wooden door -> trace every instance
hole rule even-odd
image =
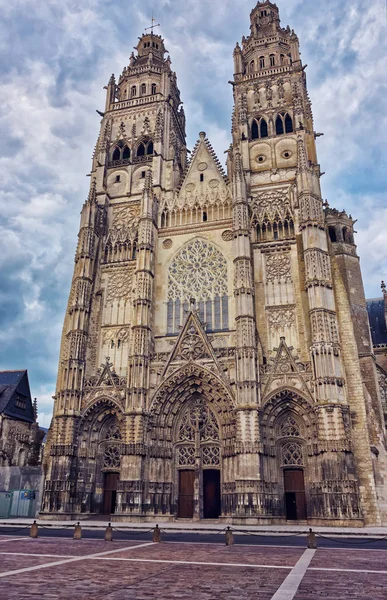
[[[192,470],[179,470],[179,487],[178,510],[178,518],[193,518],[194,510],[194,486],[195,472]]]
[[[117,485],[119,477],[119,473],[105,473],[104,495],[103,500],[103,514],[109,515],[115,512],[116,502]]]
[[[216,519],[221,515],[220,481],[220,470],[203,470],[203,518]]]
[[[287,520],[306,520],[306,505],[305,492],[304,473],[302,469],[284,469],[284,476],[285,497],[286,515]]]

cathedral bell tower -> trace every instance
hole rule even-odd
[[[81,224],[73,278],[63,331],[43,507],[43,513],[59,513],[63,516],[82,513],[119,511],[130,506],[135,511],[141,504],[141,495],[138,491],[144,452],[144,414],[148,408],[150,355],[153,351],[152,317],[155,252],[160,194],[174,195],[186,167],[185,117],[176,78],[162,38],[153,31],[142,36],[118,80],[112,75],[106,88],[106,104],[92,162],[90,194],[82,209]]]
[[[300,56],[299,41],[293,30],[281,27],[278,7],[270,1],[257,3],[250,15],[250,33],[234,50],[234,111],[232,121],[232,142],[228,162],[229,176],[235,180],[240,160],[246,186],[251,254],[245,249],[236,260],[236,269],[241,268],[246,276],[249,263],[253,271],[254,310],[250,315],[245,308],[238,323],[243,331],[241,346],[248,346],[246,319],[256,323],[260,369],[259,400],[262,427],[271,411],[278,416],[278,423],[304,411],[300,409],[301,398],[309,398],[322,441],[314,460],[316,479],[307,491],[309,515],[317,514],[317,496],[324,494],[329,504],[331,485],[324,484],[325,472],[342,490],[349,507],[352,501],[348,491],[356,495],[358,487],[353,475],[356,468],[358,480],[363,481],[372,470],[370,452],[363,454],[358,443],[352,444],[348,436],[349,425],[348,385],[339,326],[337,300],[320,185],[320,168],[317,159],[314,124],[307,88],[305,69]],[[287,489],[304,489],[304,478],[309,476],[307,471],[300,471],[298,483],[291,480],[295,473],[278,477],[272,458],[271,442],[276,436],[263,426],[261,430],[262,476],[277,481]],[[301,368],[290,364],[293,355],[304,365],[306,373],[298,383],[300,395],[297,401],[294,390],[275,397],[274,386],[284,389],[291,383],[285,372]],[[367,486],[360,485],[359,492],[366,522],[377,516],[375,482]],[[288,459],[285,441],[281,452],[283,464],[297,465],[297,459]],[[242,207],[234,206],[234,223],[241,219]],[[298,517],[306,514],[302,502],[297,508]],[[352,437],[356,440],[362,429],[354,426]],[[243,226],[233,233],[240,238]],[[364,435],[367,428],[363,420]]]

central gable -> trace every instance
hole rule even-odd
[[[230,199],[228,184],[228,180],[220,163],[213,149],[204,132],[202,132],[193,150],[191,159],[179,191],[179,205],[186,204],[193,206],[211,205],[219,201],[226,201]]]

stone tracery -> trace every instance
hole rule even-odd
[[[213,245],[202,239],[195,239],[184,247],[173,260],[168,270],[168,333],[177,332],[184,320],[184,316],[188,313],[188,304],[193,298],[196,302],[202,322],[209,325],[208,329],[215,329],[219,330],[228,328],[228,293],[227,262],[223,255]]]

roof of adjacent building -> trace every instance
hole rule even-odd
[[[385,307],[384,298],[375,298],[367,300],[367,308],[370,326],[373,345],[375,346],[383,344],[387,344],[387,331],[386,322]]]
[[[0,371],[0,413],[13,418],[29,422],[35,422],[35,416],[31,396],[27,372],[26,370],[17,370],[13,371]]]

